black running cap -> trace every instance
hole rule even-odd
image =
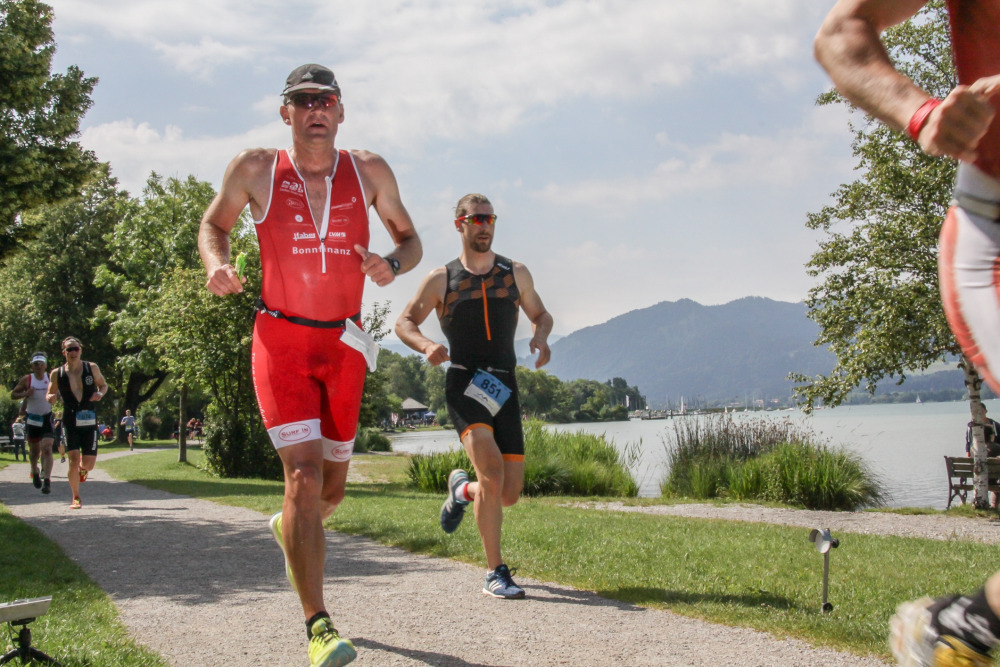
[[[340,89],[332,70],[317,64],[305,64],[294,69],[288,76],[282,95],[287,96],[301,90],[315,90],[333,92],[340,96]]]

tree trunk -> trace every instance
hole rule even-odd
[[[185,385],[181,385],[180,390],[179,406],[178,429],[178,436],[179,454],[178,461],[182,463],[187,463],[186,448],[187,445],[186,440],[186,399],[187,389]]]
[[[973,444],[971,451],[974,462],[974,478],[973,482],[974,490],[974,506],[978,509],[988,509],[990,505],[988,486],[987,447],[984,430],[986,411],[981,399],[981,391],[982,380],[975,368],[963,353],[959,365],[965,373],[965,383],[968,390],[970,411],[972,418],[972,430]]]

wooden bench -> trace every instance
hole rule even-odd
[[[974,490],[973,475],[974,459],[970,457],[954,457],[944,456],[949,480],[949,497],[947,507],[949,508],[955,498],[960,498],[964,505],[967,501],[968,493]],[[995,494],[995,498],[1000,499],[1000,457],[986,458],[989,480],[988,491]]]
[[[0,436],[0,452],[8,451],[13,451],[13,445],[9,436]]]

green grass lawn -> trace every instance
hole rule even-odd
[[[168,665],[161,657],[134,642],[119,619],[117,610],[110,599],[59,547],[33,528],[16,518],[4,507],[0,506],[0,586],[0,602],[52,595],[53,600],[48,613],[29,625],[32,635],[32,645],[56,659],[65,667],[85,666],[122,667]],[[4,653],[12,647],[10,625],[2,625],[0,629],[0,647]]]
[[[525,499],[505,512],[504,547],[506,560],[527,577],[566,584],[637,605],[668,609],[690,616],[801,638],[819,645],[886,657],[887,621],[898,602],[915,597],[976,589],[997,566],[995,545],[845,534],[838,534],[842,546],[831,553],[830,600],[835,606],[831,614],[820,613],[822,557],[808,540],[809,530],[782,526],[598,511],[567,507],[567,497]],[[352,465],[361,473],[379,482],[349,483],[346,499],[326,527],[367,537],[416,552],[483,565],[482,549],[473,520],[466,521],[454,535],[443,534],[437,521],[442,497],[404,487],[406,457],[357,455]],[[177,464],[175,451],[109,460],[100,464],[114,476],[157,488],[270,513],[281,508],[282,483],[262,480],[222,480],[208,476],[196,467],[201,453],[192,450],[189,464]]]
[[[996,545],[836,533],[842,545],[831,553],[830,599],[835,609],[827,615],[820,612],[822,557],[809,542],[807,529],[747,523],[589,510],[566,506],[579,498],[547,497],[523,500],[505,512],[504,547],[506,560],[526,577],[570,585],[619,600],[737,626],[744,626],[858,653],[888,657],[885,642],[888,619],[898,602],[920,596],[975,590],[997,568]],[[0,507],[0,567],[6,576],[0,578],[0,599],[7,600],[52,591],[60,592],[50,614],[33,625],[36,643],[68,665],[164,664],[130,642],[109,599],[52,543]],[[355,455],[351,469],[366,481],[349,483],[346,499],[326,527],[365,536],[413,551],[483,565],[482,548],[473,521],[467,520],[454,535],[444,535],[437,522],[442,496],[415,491],[405,487],[407,456]],[[113,476],[159,489],[271,513],[281,508],[283,484],[277,481],[215,479],[198,469],[202,452],[192,447],[187,464],[178,464],[175,443],[164,443],[165,451],[97,462]],[[655,499],[634,499],[629,504],[654,504]],[[0,455],[0,468],[12,461],[11,455]]]

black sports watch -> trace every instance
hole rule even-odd
[[[400,268],[400,263],[398,259],[391,257],[384,257],[391,269],[394,275],[398,275]]]

